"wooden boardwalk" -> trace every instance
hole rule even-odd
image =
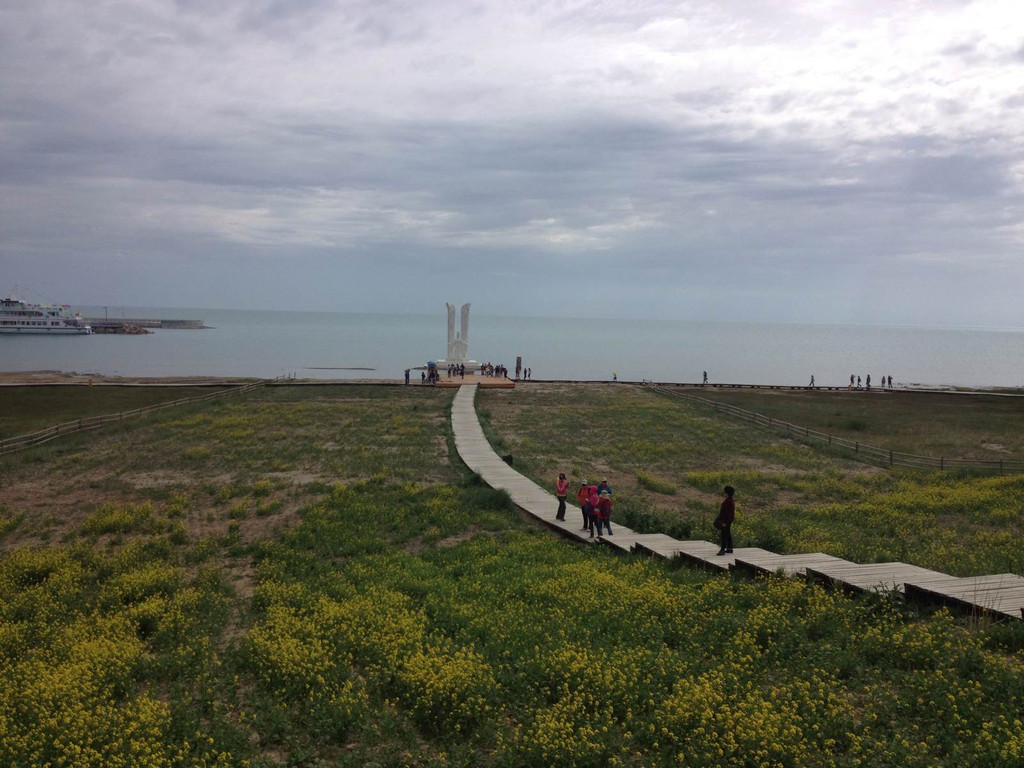
[[[722,572],[735,571],[751,574],[776,573],[804,578],[855,592],[876,591],[899,591],[909,599],[930,603],[940,603],[965,612],[1024,619],[1024,577],[1014,574],[960,578],[903,563],[858,564],[822,553],[781,555],[756,547],[738,548],[731,554],[718,556],[719,545],[703,540],[679,541],[663,533],[643,534],[612,521],[612,535],[593,538],[582,527],[582,515],[575,501],[576,488],[570,488],[565,521],[556,520],[557,497],[516,471],[497,455],[485,437],[477,416],[474,402],[477,386],[468,384],[461,387],[454,398],[451,415],[456,447],[462,460],[490,486],[507,491],[517,507],[548,527],[573,540],[585,543],[599,543],[616,550],[646,554]]]

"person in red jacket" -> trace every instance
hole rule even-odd
[[[612,535],[610,523],[610,518],[612,507],[612,497],[610,492],[606,490],[600,493],[595,514],[598,537],[601,535],[602,525],[606,528],[608,536]]]
[[[595,523],[599,525],[599,520],[597,508],[599,500],[599,496],[596,485],[588,486],[588,494],[586,510],[588,515],[590,535],[592,539],[595,535],[594,527]],[[600,527],[597,532],[600,533]]]
[[[586,480],[583,480],[577,494],[577,499],[583,514],[583,525],[581,530],[587,530],[588,528],[589,518],[587,510],[587,502],[589,495],[589,487]]]
[[[721,536],[721,547],[718,553],[719,556],[733,552],[733,545],[731,533],[731,525],[734,519],[735,513],[735,504],[734,499],[735,489],[731,486],[724,486],[724,496],[718,516],[714,522],[714,526],[719,529]]]
[[[569,483],[564,473],[560,473],[556,482],[556,497],[558,501],[558,507],[555,520],[564,521],[566,510],[566,500]]]

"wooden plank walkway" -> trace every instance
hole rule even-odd
[[[823,553],[818,553],[783,555],[768,552],[766,555],[758,556],[745,555],[737,557],[734,567],[738,569],[747,571],[752,574],[782,572],[789,576],[805,576],[807,568],[817,566],[826,566],[848,564],[853,564],[849,561]]]
[[[780,572],[856,592],[898,590],[909,599],[942,603],[964,611],[1024,619],[1024,577],[1014,574],[960,578],[900,562],[858,564],[823,553],[780,555],[757,547],[737,548],[732,554],[718,556],[718,544],[701,540],[679,541],[663,533],[643,534],[612,521],[612,536],[591,538],[589,531],[581,529],[582,518],[571,487],[565,521],[556,520],[557,497],[516,471],[498,456],[485,437],[476,413],[474,402],[477,385],[468,383],[460,388],[453,401],[451,416],[456,447],[462,460],[491,487],[507,491],[517,507],[552,529],[573,540],[585,543],[599,543],[618,551],[642,553],[722,572],[739,571],[751,574]]]
[[[1024,615],[1024,578],[1015,574],[999,574],[979,577],[960,577],[946,576],[918,581],[909,581],[905,584],[907,596],[926,602],[937,602],[970,612],[990,612],[1020,618]]]
[[[825,583],[830,583],[855,592],[896,590],[904,593],[907,580],[924,579],[946,575],[930,570],[899,562],[888,562],[871,564],[824,564],[807,567],[806,571],[808,578]]]

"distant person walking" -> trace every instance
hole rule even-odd
[[[866,390],[870,392],[871,386],[871,378],[870,374],[866,374]]]
[[[421,372],[421,384],[425,384],[426,382],[426,372]]]
[[[860,376],[857,376],[857,389],[860,389],[862,385],[862,380]]]
[[[410,381],[410,369],[405,369],[404,374],[404,379],[405,385],[408,385]]]
[[[809,386],[812,388],[816,387],[815,386],[815,378],[813,374],[812,374],[810,378],[810,382]]]
[[[703,372],[702,385],[704,385],[708,384],[708,375],[706,370]]]
[[[731,533],[731,526],[735,517],[734,487],[726,485],[723,490],[724,496],[719,513],[713,524],[721,533],[721,546],[717,556],[733,553],[733,543]]]
[[[888,377],[888,389],[892,389],[893,386],[892,377],[890,374]]]
[[[556,520],[564,521],[566,512],[566,500],[569,483],[564,473],[560,473],[556,482],[556,497],[558,501],[558,506],[556,514]]]
[[[610,523],[610,519],[612,507],[612,500],[611,493],[607,490],[601,492],[596,506],[595,515],[597,531],[597,535],[601,537],[602,524],[610,537],[612,534]]]
[[[850,379],[849,389],[852,390],[854,386],[854,378],[855,378],[853,374],[851,374]]]

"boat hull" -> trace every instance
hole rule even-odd
[[[89,335],[93,332],[90,327],[78,328],[70,327],[66,328],[56,327],[6,327],[0,326],[0,334],[5,334],[12,335],[16,334],[23,335]]]

